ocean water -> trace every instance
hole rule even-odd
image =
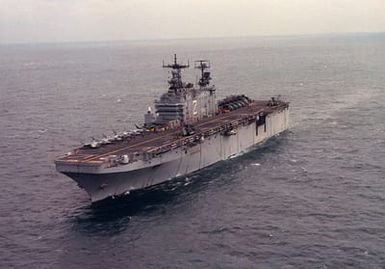
[[[385,268],[385,34],[366,34],[263,38],[240,38],[90,43],[0,45],[0,268],[350,268]],[[183,60],[211,59],[213,80],[219,98],[234,93],[244,93],[255,98],[267,98],[278,93],[291,102],[291,123],[290,130],[245,155],[215,165],[205,170],[147,191],[91,206],[88,196],[71,180],[55,171],[53,160],[93,136],[100,137],[115,130],[129,129],[141,122],[148,105],[167,88],[168,71],[161,68],[162,60],[171,61],[174,52]],[[198,71],[189,69],[185,74],[185,79],[195,82]]]

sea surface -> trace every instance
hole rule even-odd
[[[385,33],[311,36],[142,41],[83,43],[0,45],[0,268],[246,268],[385,268]],[[279,94],[291,103],[291,119],[290,130],[243,156],[219,163],[202,171],[147,191],[92,206],[86,194],[70,179],[56,172],[52,161],[91,138],[132,128],[142,120],[147,108],[167,87],[168,70],[161,69],[162,61],[170,62],[175,52],[183,62],[201,59],[211,59],[213,81],[219,98],[236,93],[244,93],[254,98],[266,98]],[[197,70],[189,69],[184,72],[186,81],[196,82]]]

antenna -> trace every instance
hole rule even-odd
[[[208,72],[205,70],[210,69],[211,65],[209,60],[196,60],[195,63],[194,68],[202,70],[201,71],[201,77],[198,84],[201,86],[199,87],[205,87],[209,85],[211,79],[209,70]]]
[[[181,70],[187,68],[189,68],[189,61],[187,65],[181,64],[178,63],[176,54],[174,54],[174,60],[173,64],[169,64],[165,65],[163,61],[163,63],[162,67],[164,68],[168,68],[172,69],[171,74],[172,74],[172,78],[167,82],[171,85],[170,86],[169,88],[175,91],[175,92],[183,88],[184,85],[182,81],[181,74]]]
[[[178,70],[179,69],[189,68],[189,62],[187,65],[179,64],[177,61],[177,57],[175,53],[174,56],[174,62],[173,64],[169,64],[165,65],[163,60],[163,64],[162,67],[165,68],[169,68]]]

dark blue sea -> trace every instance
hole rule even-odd
[[[347,34],[342,35],[174,40],[118,42],[0,45],[0,268],[227,268],[385,268],[385,34]],[[132,128],[142,120],[147,108],[167,87],[168,71],[161,68],[162,60],[171,61],[175,52],[184,63],[202,58],[211,60],[213,81],[219,98],[236,93],[244,93],[254,98],[266,98],[279,94],[292,103],[290,130],[243,156],[219,163],[200,172],[147,191],[93,205],[86,194],[70,179],[56,172],[53,160],[92,137]],[[185,72],[185,80],[196,82],[197,70],[190,69]]]

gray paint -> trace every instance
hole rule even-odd
[[[121,195],[128,192],[149,187],[199,170],[209,166],[219,161],[228,159],[249,150],[255,145],[263,143],[269,138],[279,134],[288,128],[289,118],[289,110],[285,109],[267,115],[266,122],[266,132],[264,125],[259,126],[257,132],[255,123],[245,126],[239,127],[236,135],[228,136],[217,134],[207,137],[199,144],[193,147],[186,149],[179,148],[171,152],[166,153],[158,160],[153,160],[145,162],[128,164],[124,166],[108,168],[101,168],[101,170],[89,171],[84,170],[80,173],[76,173],[78,167],[62,166],[58,165],[57,169],[75,180],[80,186],[86,190],[93,202],[101,200],[111,196]]]

